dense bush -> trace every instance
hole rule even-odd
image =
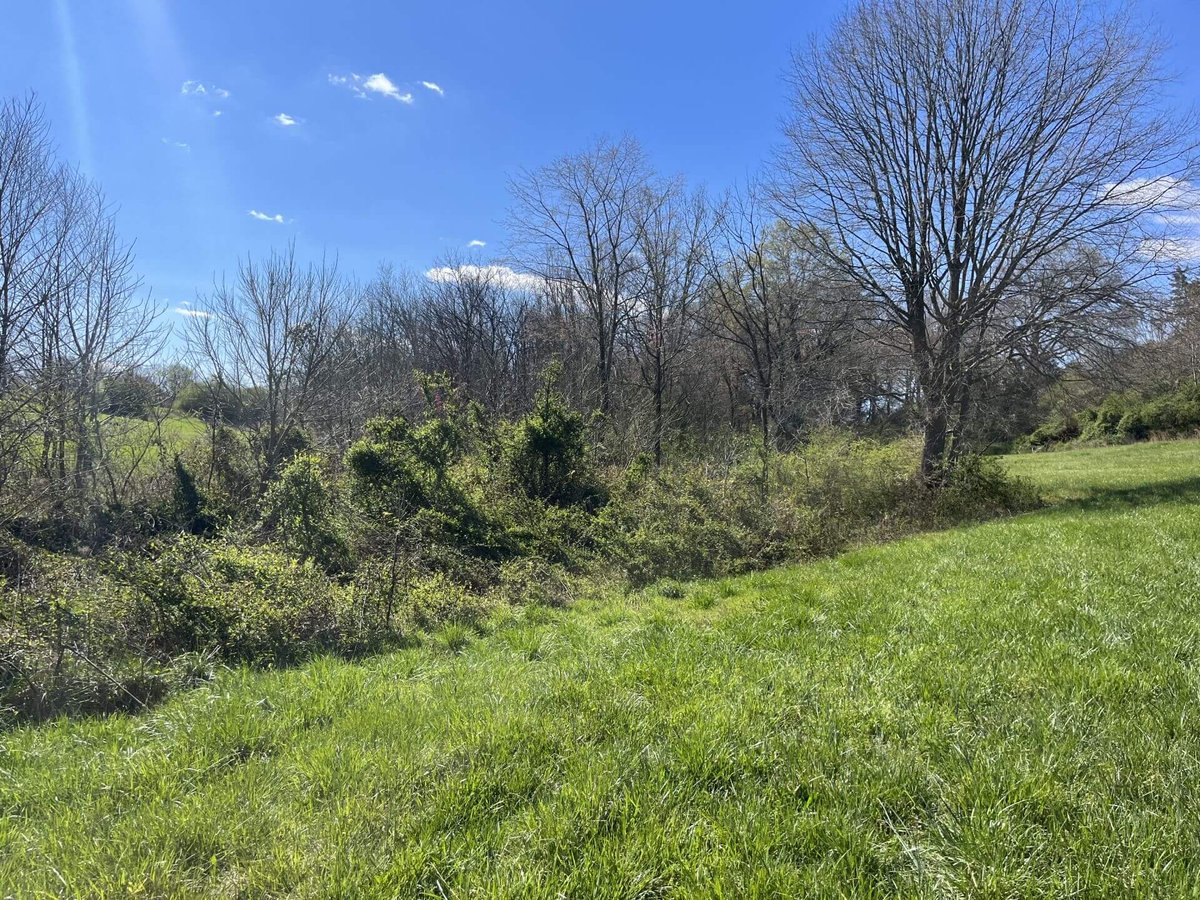
[[[261,516],[246,515],[246,500],[257,488],[252,448],[237,430],[210,427],[205,441],[164,468],[159,534],[105,548],[92,559],[25,549],[16,541],[0,559],[0,703],[19,718],[139,707],[221,664],[290,665],[319,653],[359,654],[428,634],[456,653],[487,617],[512,604],[560,606],[600,584],[629,585],[733,573],[840,550],[857,542],[890,537],[916,528],[1022,508],[1035,501],[1030,490],[1007,479],[996,462],[967,458],[944,489],[931,492],[916,479],[917,444],[857,439],[843,433],[818,433],[790,453],[767,452],[748,440],[720,455],[660,467],[644,456],[623,468],[600,469],[589,456],[584,419],[547,387],[530,414],[513,424],[488,423],[444,382],[426,381],[426,411],[414,419],[396,415],[373,419],[342,458],[298,451],[261,495]],[[1154,414],[1182,418],[1178,404]]]
[[[584,503],[595,505],[599,501],[601,492],[592,475],[586,441],[586,426],[583,415],[571,408],[564,398],[552,389],[551,378],[547,375],[534,410],[515,424],[505,442],[505,457],[513,482],[526,496],[557,505]]]
[[[291,460],[283,469],[279,477],[269,488],[264,499],[264,522],[285,550],[303,560],[312,560],[327,571],[336,572],[346,569],[350,564],[347,546],[338,528],[335,493],[324,473],[321,457],[310,453],[302,453]]]
[[[1085,408],[1072,417],[1058,414],[1017,442],[1017,450],[1039,450],[1073,442],[1095,444],[1145,440],[1157,436],[1169,437],[1186,436],[1200,433],[1200,384],[1190,383],[1147,399],[1137,392],[1128,391],[1110,394],[1097,406]]]

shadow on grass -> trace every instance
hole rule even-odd
[[[1155,505],[1168,502],[1191,503],[1200,505],[1200,475],[1184,478],[1142,484],[1132,487],[1097,488],[1082,496],[1050,501],[1044,508],[1045,511],[1074,510],[1087,511],[1134,508]]]

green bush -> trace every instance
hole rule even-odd
[[[111,570],[134,589],[139,602],[138,613],[148,646],[164,658],[183,652],[212,651],[223,659],[261,665],[288,665],[319,651],[338,649],[338,588],[310,562],[301,563],[280,552],[262,547],[246,547],[188,537],[152,545],[146,558],[138,560],[125,557],[115,561]]]
[[[720,488],[692,472],[663,471],[641,480],[631,480],[617,487],[596,517],[593,532],[599,553],[619,565],[634,584],[645,584],[664,577],[695,577],[722,574],[743,568],[745,560],[752,553],[753,535],[738,522],[738,503],[728,495],[719,496]]]
[[[1200,430],[1200,384],[1193,383],[1184,386],[1173,392],[1146,403],[1141,411],[1141,419],[1147,435],[1156,434],[1188,434]]]
[[[996,458],[974,455],[963,458],[954,470],[948,484],[934,496],[934,511],[939,521],[949,523],[978,519],[1036,508],[1041,502],[1037,488],[1030,483],[1007,474]]]
[[[406,612],[415,626],[424,629],[432,629],[451,623],[466,625],[479,622],[487,612],[488,602],[483,598],[450,579],[443,572],[437,572],[418,579],[409,588],[406,600]]]
[[[1121,436],[1120,429],[1121,422],[1130,412],[1134,412],[1141,404],[1141,397],[1135,392],[1129,391],[1109,395],[1087,418],[1079,439],[1085,442],[1105,442]]]
[[[302,453],[291,460],[284,468],[279,477],[269,488],[264,499],[264,522],[285,550],[302,560],[312,560],[326,570],[332,572],[344,571],[350,564],[348,548],[339,531],[334,493],[324,472],[323,462],[316,454]]]
[[[556,505],[586,504],[595,506],[600,498],[599,488],[591,472],[586,437],[586,425],[582,414],[575,410],[551,387],[551,376],[547,375],[533,411],[515,423],[505,441],[505,459],[513,482],[526,496]]]
[[[1056,417],[1017,442],[1020,449],[1036,450],[1077,440],[1083,443],[1106,443],[1144,440],[1156,436],[1186,436],[1200,431],[1200,385],[1191,383],[1148,400],[1132,391],[1110,394],[1098,406],[1084,409],[1074,417]]]
[[[441,402],[439,414],[416,426],[403,416],[373,418],[367,423],[364,436],[350,447],[345,456],[353,502],[368,527],[361,537],[369,543],[386,543],[401,523],[408,523],[420,539],[464,548],[485,555],[496,555],[490,525],[468,491],[456,480],[453,465],[459,462],[467,442],[466,425],[450,405]]]
[[[1073,416],[1056,416],[1041,425],[1028,435],[1018,441],[1018,449],[1025,450],[1038,450],[1074,440],[1081,435],[1081,426],[1079,420]]]
[[[196,484],[194,478],[177,453],[172,465],[172,484],[171,507],[169,513],[172,522],[191,535],[202,535],[211,532],[213,528],[213,522],[207,511],[208,503]]]

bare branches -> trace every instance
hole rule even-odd
[[[862,0],[841,19],[829,39],[794,59],[795,112],[788,125],[776,200],[793,215],[817,225],[827,257],[858,283],[881,317],[907,335],[924,392],[931,431],[927,434],[926,475],[939,465],[958,411],[967,409],[970,381],[985,363],[1005,357],[1023,333],[1059,324],[1077,340],[1115,336],[1137,315],[1142,286],[1163,269],[1151,250],[1163,240],[1162,224],[1197,171],[1195,120],[1163,108],[1158,46],[1130,18],[1078,0]],[[1081,259],[1089,260],[1091,288],[1076,283],[1070,296],[1044,292],[1045,272],[1066,267],[1077,276]]]
[[[585,153],[565,157],[534,172],[526,172],[509,185],[515,202],[509,222],[520,257],[526,267],[571,292],[591,320],[600,412],[610,414],[618,337],[629,320],[640,289],[639,235],[652,175],[639,144],[627,138],[615,143],[602,141]]]
[[[233,285],[220,281],[189,323],[188,344],[200,370],[211,376],[210,385],[237,403],[241,419],[257,433],[256,446],[264,482],[277,471],[297,430],[302,427],[316,400],[334,377],[348,352],[346,337],[354,318],[355,298],[346,281],[339,276],[335,263],[299,265],[292,246],[258,261],[248,258],[241,262]]]

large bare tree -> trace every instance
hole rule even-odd
[[[630,320],[643,278],[639,241],[647,191],[652,175],[644,153],[635,140],[627,138],[614,142],[602,140],[586,152],[564,157],[533,172],[524,172],[510,183],[514,204],[508,219],[520,261],[528,268],[571,295],[572,301],[583,308],[589,321],[599,407],[606,416],[612,413],[619,336]]]
[[[786,133],[777,197],[788,213],[817,225],[827,257],[858,283],[880,320],[890,323],[906,344],[920,388],[924,421],[923,475],[930,483],[942,480],[964,447],[956,438],[971,415],[971,395],[991,362],[1010,353],[1033,330],[1061,329],[1076,341],[1115,339],[1109,324],[1127,325],[1157,268],[1153,250],[1161,244],[1160,215],[1178,206],[1196,167],[1194,120],[1164,106],[1159,43],[1126,14],[1090,0],[858,0],[825,37],[794,57],[795,108]],[[1071,290],[1046,290],[1046,279],[1061,269]]]

